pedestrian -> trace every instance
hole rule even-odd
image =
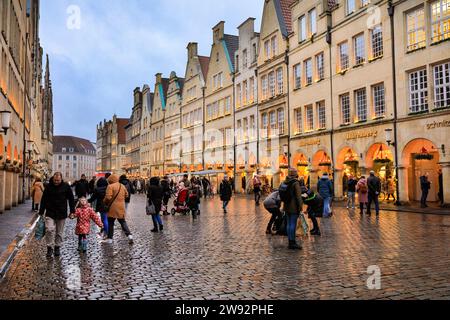
[[[91,207],[85,197],[80,198],[75,213],[70,215],[71,219],[77,218],[77,222],[75,230],[75,233],[78,237],[78,251],[85,253],[87,252],[87,237],[90,233],[91,226],[90,221],[94,221],[100,228],[104,227],[102,222],[100,218],[97,214]]]
[[[44,184],[42,183],[40,178],[36,178],[36,180],[33,185],[32,190],[33,207],[33,211],[38,212],[39,212],[39,208],[45,188],[44,189]]]
[[[392,176],[389,176],[386,182],[387,190],[387,199],[385,200],[389,201],[391,196],[393,197],[393,201],[396,201],[395,192],[395,182]]]
[[[317,220],[318,217],[322,217],[323,213],[323,209],[324,203],[323,199],[320,195],[309,189],[305,187],[302,187],[302,196],[303,204],[307,205],[307,213],[309,217],[313,224],[313,228],[310,232],[311,235],[316,236],[321,236],[321,233],[318,221]]]
[[[142,187],[140,179],[137,179],[136,182],[136,189],[138,194],[141,194],[142,192]]]
[[[197,215],[198,215],[200,211],[199,208],[201,196],[201,188],[200,184],[195,183],[197,184],[194,184],[190,192],[189,193],[187,204],[192,213],[193,218],[195,219]]]
[[[348,184],[349,176],[345,173],[344,172],[343,179],[343,192],[344,198],[347,197],[348,197]]]
[[[279,191],[275,191],[268,196],[263,203],[264,206],[267,211],[271,214],[271,218],[267,226],[266,233],[267,234],[273,234],[272,231],[273,226],[276,220],[280,218],[282,214],[281,211],[281,200],[280,196]]]
[[[323,218],[327,218],[331,217],[332,213],[331,212],[331,203],[333,195],[333,185],[331,181],[327,172],[325,172],[322,177],[319,181],[317,187],[318,192],[323,199],[324,201],[324,207]]]
[[[151,215],[154,227],[150,232],[155,232],[163,231],[164,227],[160,215],[162,205],[163,201],[164,193],[163,187],[160,185],[160,181],[158,177],[152,177],[150,180],[147,197],[149,206],[152,202],[155,208],[155,213]]]
[[[355,200],[356,190],[356,186],[358,182],[353,176],[354,175],[350,175],[347,184],[347,196],[348,194],[347,209],[353,208],[351,209],[355,210]]]
[[[288,175],[285,181],[281,185],[279,189],[280,198],[283,204],[283,209],[287,216],[287,231],[289,243],[289,249],[298,250],[302,249],[301,245],[297,244],[296,237],[297,223],[299,218],[302,211],[303,203],[302,198],[301,187],[298,178],[298,170],[294,168],[290,168],[288,171]]]
[[[171,197],[171,193],[170,184],[168,176],[164,176],[164,177],[161,181],[161,186],[163,190],[163,203],[162,201],[163,206],[162,210],[164,215],[169,215],[168,209],[169,203],[169,201]],[[148,195],[148,191],[147,189],[147,193]]]
[[[223,209],[224,213],[227,213],[227,207],[232,197],[232,188],[227,175],[226,174],[221,184],[220,185],[219,192],[221,201],[223,202]]]
[[[128,213],[128,207],[131,201],[131,195],[135,194],[136,190],[134,187],[132,182],[128,179],[126,175],[121,175],[119,179],[120,184],[121,184],[126,188],[127,194],[128,195],[125,200],[125,209]]]
[[[114,230],[114,225],[116,220],[118,220],[125,234],[128,238],[130,243],[133,243],[133,237],[130,231],[126,221],[126,208],[125,201],[128,196],[128,192],[125,186],[119,182],[119,177],[113,173],[108,179],[108,186],[106,190],[106,194],[104,199],[104,203],[108,209],[108,240],[104,242],[108,244],[113,244]]]
[[[81,179],[75,182],[73,186],[75,189],[75,194],[78,200],[79,199],[83,197],[87,197],[89,192],[89,182],[88,182],[85,174],[84,173],[81,177]]]
[[[368,190],[367,181],[365,177],[366,176],[362,176],[358,182],[356,187],[356,191],[358,194],[358,198],[360,205],[360,214],[363,215],[364,213],[364,207],[365,205],[367,209],[368,199]]]
[[[56,258],[60,256],[60,249],[63,243],[64,229],[65,223],[68,216],[68,206],[70,209],[70,213],[75,213],[75,204],[73,192],[68,184],[63,181],[61,172],[56,172],[50,180],[48,187],[44,191],[41,202],[39,213],[42,217],[45,213],[47,253],[47,257],[51,258],[54,254]]]
[[[202,180],[203,193],[205,200],[208,196],[208,192],[210,185],[210,181],[205,177],[203,177]]]
[[[104,240],[106,240],[108,236],[108,212],[107,208],[104,203],[104,199],[106,195],[106,191],[108,186],[108,181],[104,178],[100,178],[89,201],[92,205],[95,201],[95,210],[100,213],[101,218],[103,225],[102,231]]]
[[[421,201],[421,208],[425,208],[428,207],[427,202],[428,195],[431,188],[431,183],[429,180],[428,173],[424,174],[420,177],[420,183],[422,192]]]
[[[374,171],[370,171],[370,176],[367,180],[368,194],[368,199],[367,214],[371,216],[371,209],[372,201],[375,205],[376,214],[378,217],[380,212],[379,203],[379,196],[381,192],[381,182],[380,178],[376,177]]]
[[[89,182],[89,195],[92,195],[94,192],[96,186],[97,178],[96,176],[93,176],[91,180]]]
[[[262,182],[258,174],[256,174],[253,179],[252,184],[253,184],[253,188],[255,200],[256,207],[260,205],[261,194],[262,190]]]
[[[438,186],[439,188],[438,195],[440,203],[440,206],[444,206],[444,197],[443,180],[443,176],[442,169],[439,169],[438,172]]]
[[[182,181],[180,181],[184,183],[184,187],[188,189],[190,189],[191,185],[191,181],[190,183],[188,174],[185,174],[183,177]]]

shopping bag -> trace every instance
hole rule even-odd
[[[146,214],[148,215],[152,215],[156,214],[156,209],[153,203],[151,201],[146,207]]]
[[[45,221],[43,217],[40,217],[37,223],[37,224],[35,232],[35,239],[39,241],[43,239],[45,235],[46,230],[45,225]]]
[[[300,215],[301,224],[305,235],[308,235],[309,231],[309,226],[306,219],[305,215],[302,212]]]

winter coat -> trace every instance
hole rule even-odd
[[[420,178],[421,190],[424,191],[429,190],[431,187],[431,183],[426,176],[421,176]]]
[[[87,207],[83,208],[77,208],[74,216],[77,218],[77,222],[75,232],[76,235],[88,235],[90,232],[90,220],[94,221],[100,228],[104,228],[101,220],[97,213],[90,207]]]
[[[126,179],[123,179],[119,181],[126,189],[128,195],[125,200],[126,203],[130,203],[131,201],[131,195],[135,193],[134,188],[130,180]]]
[[[356,189],[358,193],[358,198],[360,203],[368,203],[368,192],[366,193],[362,193],[361,190],[360,191],[362,185],[367,185],[367,180],[365,179],[360,179],[357,185]]]
[[[69,203],[70,213],[75,213],[75,205],[74,196],[72,190],[68,184],[64,182],[57,186],[53,184],[53,179],[51,179],[50,182],[44,191],[41,201],[39,214],[57,220],[68,219],[68,205]]]
[[[317,187],[317,189],[321,197],[325,199],[326,198],[334,197],[333,196],[333,186],[331,181],[326,175],[319,180]]]
[[[32,193],[33,197],[33,201],[35,204],[39,204],[41,201],[44,191],[44,186],[42,182],[35,182],[33,185]]]
[[[156,209],[156,214],[158,214],[161,210],[164,195],[163,188],[162,186],[156,185],[149,185],[148,190],[147,197],[150,204],[150,200],[154,205]]]
[[[281,200],[280,195],[278,191],[275,191],[266,198],[263,204],[265,208],[266,209],[268,210],[281,207]]]
[[[304,199],[304,204],[308,206],[307,210],[308,214],[311,218],[313,217],[322,216],[324,209],[324,203],[323,198],[319,195],[312,192],[311,193],[307,199]]]
[[[303,208],[303,202],[302,197],[301,186],[300,182],[296,179],[288,177],[287,177],[284,183],[289,185],[290,191],[292,192],[292,196],[290,201],[288,202],[290,203],[284,203],[283,206],[284,211],[288,214],[300,214]]]
[[[219,191],[220,195],[220,199],[223,201],[230,201],[232,196],[232,188],[230,183],[225,181],[223,181],[220,185]]]
[[[95,210],[98,212],[103,213],[107,211],[104,203],[104,199],[106,195],[107,185],[99,187],[95,187],[92,197],[89,199],[89,203],[94,203],[92,202],[96,201],[96,206]]]
[[[93,194],[95,190],[96,185],[96,181],[95,179],[91,179],[89,183],[89,194]]]
[[[84,197],[88,197],[87,196],[89,192],[89,184],[87,180],[80,180],[75,183],[75,194],[76,194],[78,198]]]
[[[370,176],[367,180],[367,184],[369,192],[372,195],[376,195],[377,192],[379,194],[381,191],[381,181],[378,177],[374,176]]]
[[[356,186],[358,182],[357,180],[353,179],[349,179],[347,183],[347,191],[350,192],[356,192]]]
[[[110,207],[108,214],[109,218],[121,219],[125,219],[126,210],[125,207],[125,200],[128,196],[128,192],[125,186],[120,183],[117,175],[111,175],[108,179],[109,184],[106,190],[106,194],[104,200],[104,204]]]

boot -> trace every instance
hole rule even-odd
[[[159,230],[162,231],[163,231],[164,227],[165,226],[161,224],[160,226],[159,224]]]
[[[52,258],[53,254],[53,252],[54,252],[52,247],[47,247],[47,253],[46,257],[48,258]]]
[[[302,247],[299,245],[298,245],[296,241],[289,241],[289,249],[296,250],[302,250]]]
[[[151,230],[151,232],[155,233],[159,232],[159,230],[157,226],[155,226],[154,229]]]
[[[60,251],[60,247],[55,247],[54,253],[55,257],[59,257],[61,255]]]

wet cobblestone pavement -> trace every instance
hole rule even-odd
[[[202,215],[196,220],[186,216],[164,217],[165,230],[158,234],[151,233],[152,221],[144,212],[145,202],[143,196],[136,196],[129,209],[128,223],[136,241],[131,246],[117,226],[114,245],[101,244],[93,231],[89,239],[88,255],[80,255],[77,251],[77,239],[74,233],[74,221],[67,222],[66,229],[66,241],[60,258],[47,260],[45,243],[33,240],[19,252],[9,271],[0,283],[0,299],[144,299],[149,300],[246,299],[450,299],[450,217],[406,213],[382,212],[380,218],[363,216],[337,208],[333,218],[322,221],[322,238],[302,237],[303,251],[291,251],[287,249],[287,238],[264,234],[269,217],[263,208],[256,208],[251,200],[239,197],[231,202],[227,216],[222,213],[218,199],[202,202]],[[367,289],[368,266],[377,265],[381,271],[381,290]]]

